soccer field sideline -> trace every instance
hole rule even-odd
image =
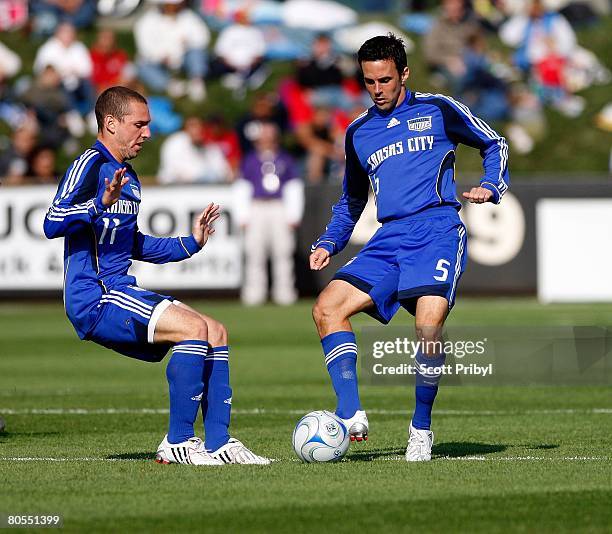
[[[405,463],[403,455],[412,403],[410,388],[363,386],[363,401],[373,426],[369,441],[351,446],[344,460],[334,464],[301,464],[292,451],[291,434],[297,419],[313,409],[331,409],[334,399],[310,319],[310,302],[304,301],[289,309],[268,307],[249,309],[227,302],[195,302],[194,306],[220,318],[231,331],[235,396],[233,433],[260,454],[279,460],[268,466],[230,466],[215,470],[155,464],[155,449],[167,427],[166,388],[162,367],[132,361],[76,339],[59,304],[0,305],[0,414],[6,421],[6,432],[0,434],[0,508],[6,512],[64,514],[64,529],[71,532],[172,532],[187,530],[213,532],[312,532],[312,514],[333,514],[336,534],[354,531],[354,517],[360,517],[360,529],[394,532],[421,530],[436,532],[610,532],[612,492],[612,399],[609,387],[444,387],[435,412],[433,461],[417,465]],[[612,305],[541,306],[531,299],[475,300],[462,299],[452,317],[461,324],[568,325],[612,324]],[[180,507],[168,506],[168,495],[185,495],[185,490],[202,497],[183,500]],[[433,522],[423,522],[424,505],[442,511]],[[361,316],[355,322],[356,329],[373,322]],[[329,516],[324,531],[331,530]]]

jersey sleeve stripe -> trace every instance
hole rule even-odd
[[[440,98],[448,102],[452,105],[467,118],[476,129],[480,131],[490,139],[496,141],[499,147],[500,167],[498,178],[498,188],[501,197],[508,187],[503,177],[506,170],[508,158],[508,145],[504,138],[496,132],[485,122],[481,119],[473,115],[467,106],[446,95],[426,93],[415,93],[416,98]]]
[[[68,197],[75,189],[78,183],[81,179],[84,173],[83,172],[86,168],[88,163],[100,153],[92,149],[91,151],[86,151],[81,157],[78,163],[72,169],[63,190],[62,194],[59,199],[60,201]]]
[[[57,201],[58,202],[68,194],[69,187],[72,181],[74,175],[77,169],[83,160],[92,153],[92,149],[88,149],[75,160],[70,168],[63,187],[62,192],[60,196]]]

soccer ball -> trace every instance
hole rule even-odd
[[[326,411],[313,411],[303,416],[297,424],[293,433],[293,447],[298,457],[303,461],[309,463],[335,461],[340,460],[346,453],[350,444],[349,434],[343,422],[333,413]]]

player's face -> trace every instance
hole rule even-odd
[[[133,159],[138,155],[145,141],[149,139],[151,135],[149,125],[151,121],[148,106],[142,102],[132,101],[130,104],[130,112],[124,116],[122,120],[117,123],[117,142],[119,151],[125,160]]]
[[[382,111],[387,112],[395,108],[401,95],[405,92],[405,83],[409,75],[409,71],[406,67],[403,73],[399,73],[393,60],[377,60],[375,61],[365,61],[361,64],[366,89],[377,108]]]

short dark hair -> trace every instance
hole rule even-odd
[[[135,101],[147,104],[146,99],[139,93],[126,87],[120,86],[115,86],[107,89],[101,93],[96,102],[95,107],[95,114],[99,133],[103,130],[104,119],[107,115],[111,115],[121,121],[129,112],[129,102]]]
[[[361,47],[358,52],[358,61],[361,68],[363,61],[393,60],[400,76],[407,66],[407,58],[403,40],[390,32],[385,36],[376,36],[366,41]]]

